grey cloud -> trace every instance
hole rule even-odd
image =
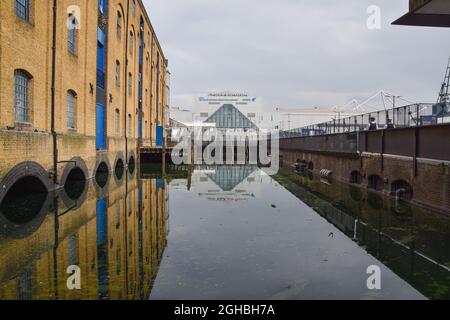
[[[407,0],[349,0],[345,1],[317,0],[144,0],[160,41],[170,62],[172,77],[172,103],[182,107],[190,107],[192,95],[215,90],[242,90],[262,97],[267,108],[275,106],[294,107],[343,104],[355,97],[367,97],[381,89],[400,94],[414,101],[435,101],[450,51],[449,30],[445,29],[390,26],[391,22],[407,11]],[[367,7],[373,4],[381,6],[383,25],[381,31],[371,31],[366,28]]]

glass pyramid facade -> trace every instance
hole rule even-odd
[[[217,168],[213,174],[207,174],[208,177],[218,186],[224,191],[231,191],[244,181],[247,177],[251,175],[257,168],[256,166],[222,166]]]
[[[215,123],[217,128],[222,129],[257,129],[256,125],[253,123],[243,114],[234,106],[231,104],[225,104],[218,110],[208,119],[204,122],[209,123]]]

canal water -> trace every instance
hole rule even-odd
[[[347,185],[284,169],[276,176],[270,177],[256,167],[248,166],[220,167],[186,167],[170,168],[163,177],[158,167],[142,167],[140,173],[121,172],[85,183],[79,183],[53,194],[34,194],[12,198],[0,205],[0,299],[301,299],[450,299],[450,218]],[[367,285],[369,267],[380,270],[380,290],[370,290]],[[73,288],[74,274],[80,285],[80,289]]]

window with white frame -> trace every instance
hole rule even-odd
[[[75,54],[76,54],[77,31],[76,28],[68,28],[68,49],[70,53]]]
[[[115,112],[115,116],[114,120],[115,126],[115,134],[118,135],[119,135],[120,131],[120,113],[119,109],[116,109]]]
[[[122,30],[122,15],[119,11],[117,14],[117,35],[120,39],[121,38]]]
[[[75,129],[75,116],[77,101],[77,96],[75,92],[71,90],[67,91],[67,128],[71,129]]]
[[[129,95],[132,95],[132,75],[133,74],[129,73],[128,78],[128,91]]]
[[[15,0],[15,11],[16,15],[26,21],[29,21],[30,19],[30,0]]]
[[[128,137],[131,137],[131,114],[128,115],[128,120],[127,133]]]
[[[70,129],[75,129],[76,123],[75,123],[76,103],[76,95],[74,91],[70,90],[67,93],[67,127]]]
[[[119,86],[120,86],[120,63],[117,59],[116,61],[115,73],[115,77],[116,85]]]
[[[25,72],[21,70],[16,70],[14,73],[14,102],[15,118],[16,122],[30,122],[30,114],[29,110],[30,104],[30,83],[31,77]]]

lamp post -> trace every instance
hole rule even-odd
[[[333,108],[333,112],[336,113],[337,113],[338,130],[339,133],[340,131],[340,123],[341,115],[343,112],[342,107],[340,107],[336,105]]]
[[[387,94],[385,96],[389,98],[392,98],[393,103],[392,114],[393,112],[392,117],[392,121],[395,126],[395,114],[396,104],[396,100],[397,98],[401,98],[403,96],[399,96]],[[388,115],[386,121],[387,121],[389,117]]]

